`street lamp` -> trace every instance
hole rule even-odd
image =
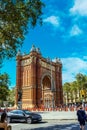
[[[55,103],[54,94],[55,90],[53,88],[52,91],[53,95],[52,98],[52,103],[53,111],[55,107]]]
[[[82,102],[83,108],[84,106],[85,98],[84,100],[86,91],[83,89],[81,90],[80,91],[81,96],[82,100]]]
[[[66,92],[62,95],[65,97],[63,97],[65,105],[67,106],[67,96]]]

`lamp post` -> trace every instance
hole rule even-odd
[[[55,102],[54,95],[55,89],[53,89],[51,90],[53,94],[52,99],[52,105],[54,111],[55,106]]]
[[[83,88],[80,92],[82,100],[82,104],[84,108],[84,106],[85,98],[84,100],[85,96],[85,92],[86,93],[84,89]]]
[[[63,94],[64,98],[63,97],[65,105],[67,106],[67,94],[65,93]]]

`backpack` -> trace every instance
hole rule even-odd
[[[84,120],[87,121],[87,115],[85,114],[84,116]]]

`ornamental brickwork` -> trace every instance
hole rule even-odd
[[[16,86],[16,104],[17,106],[19,102],[20,103],[22,104],[22,108],[31,108],[44,106],[46,108],[53,107],[57,107],[61,104],[63,104],[63,97],[62,80],[62,65],[59,59],[56,58],[55,62],[52,61],[48,58],[46,58],[42,57],[42,56],[39,49],[34,47],[33,45],[29,54],[25,55],[20,54],[20,52],[18,53],[16,58],[17,60],[17,64]]]

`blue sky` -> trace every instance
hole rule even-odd
[[[50,57],[52,60],[56,58],[57,57],[61,59],[63,65],[62,72],[63,83],[67,82],[71,82],[75,80],[75,77],[77,73],[87,74],[87,0],[71,0],[73,1],[67,0],[42,0],[45,4],[46,5],[44,9],[43,10],[43,26],[41,26],[37,25],[34,29],[29,29],[29,33],[25,36],[25,39],[22,48],[20,48],[22,53],[26,52],[28,54],[33,44],[37,47],[39,47],[43,57]],[[10,76],[11,84],[11,86],[15,86],[16,84],[16,61],[14,57],[13,59],[4,62],[3,67],[1,71],[3,72],[7,72]]]

